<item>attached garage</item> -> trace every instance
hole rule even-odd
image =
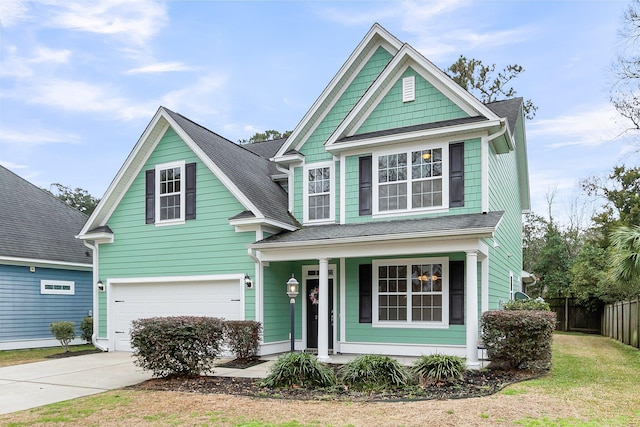
[[[110,318],[108,335],[112,344],[110,351],[132,351],[130,344],[130,329],[132,320],[144,318],[188,315],[195,316],[209,316],[223,318],[229,320],[242,320],[244,316],[243,274],[223,276],[168,278],[119,279],[108,280],[108,311]]]

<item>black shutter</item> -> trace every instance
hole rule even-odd
[[[372,323],[372,264],[361,264],[359,267],[359,323]]]
[[[464,206],[464,142],[450,144],[449,149],[449,162],[450,166],[449,170],[450,180],[450,184],[449,189],[450,193],[449,198],[449,207],[460,207]]]
[[[450,261],[449,266],[449,324],[454,325],[464,325],[464,299],[465,281],[464,276],[465,265],[464,261]]]
[[[153,224],[155,221],[155,169],[145,171],[145,220],[146,224]]]
[[[185,219],[187,220],[196,219],[196,163],[185,164],[185,174],[186,176],[185,195],[186,204],[185,209]]]
[[[372,215],[372,156],[359,157],[359,216]]]

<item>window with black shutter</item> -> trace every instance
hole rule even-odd
[[[372,323],[372,264],[361,264],[359,267],[359,323]]]
[[[464,275],[465,265],[464,261],[450,261],[449,266],[449,325],[464,325],[464,299],[465,279]]]
[[[450,207],[460,207],[464,206],[464,142],[449,144],[449,161],[450,165],[449,170],[449,178],[450,182],[449,189],[449,203]]]
[[[159,165],[154,169],[145,171],[145,221],[148,225],[161,223],[165,224],[178,223],[196,218],[196,163],[184,164],[184,162],[176,162]]]
[[[359,157],[359,216],[372,215],[372,156]]]

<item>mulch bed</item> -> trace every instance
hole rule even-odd
[[[341,386],[325,389],[308,389],[299,387],[270,389],[259,385],[260,379],[232,377],[201,376],[192,378],[176,377],[152,379],[130,387],[127,389],[142,390],[187,392],[194,393],[239,395],[266,398],[306,400],[369,401],[393,401],[458,399],[487,396],[496,393],[511,384],[530,379],[540,377],[540,373],[528,371],[515,371],[473,370],[465,372],[463,380],[450,384],[443,384],[425,387],[413,386],[403,390],[378,392],[359,392],[348,390]]]
[[[102,351],[98,349],[87,349],[89,350],[71,351],[60,353],[53,354],[45,356],[44,357],[44,358],[49,359],[54,359],[71,357],[90,354],[97,353],[101,353]]]

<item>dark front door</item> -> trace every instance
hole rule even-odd
[[[319,279],[306,279],[306,286],[307,314],[307,348],[312,349],[318,349],[318,299]],[[329,341],[328,343],[331,350],[333,347],[333,279],[328,279],[329,294],[328,319]]]

